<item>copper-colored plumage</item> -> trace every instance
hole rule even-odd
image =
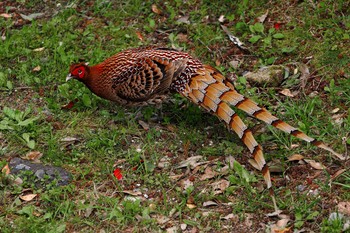
[[[126,105],[141,105],[159,103],[171,92],[176,92],[215,115],[226,124],[229,129],[234,131],[251,152],[253,159],[249,161],[254,167],[262,171],[267,187],[271,187],[270,173],[262,152],[262,148],[255,140],[252,133],[231,107],[237,108],[285,132],[311,143],[320,148],[327,150],[340,159],[345,159],[342,155],[335,152],[323,143],[312,138],[274,116],[265,109],[260,107],[253,101],[238,93],[230,82],[218,71],[210,66],[203,64],[186,53],[164,48],[151,47],[125,50],[94,66],[88,66],[84,64],[76,64],[71,66],[69,75],[67,79],[74,78],[82,82],[93,92],[100,97]]]

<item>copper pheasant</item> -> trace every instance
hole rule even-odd
[[[234,131],[248,148],[252,156],[250,163],[262,173],[268,188],[272,187],[269,169],[264,158],[262,148],[255,140],[252,133],[232,108],[240,109],[252,116],[285,132],[330,152],[341,160],[345,159],[342,155],[335,152],[322,141],[318,141],[286,123],[274,116],[265,109],[260,107],[253,101],[238,93],[233,85],[216,69],[208,65],[203,64],[198,60],[192,57],[187,53],[160,47],[148,47],[125,50],[94,66],[89,66],[83,63],[71,65],[67,81],[72,78],[76,79],[84,83],[92,92],[101,97],[125,105],[141,105],[159,103],[171,92],[179,93],[194,103],[202,107],[209,112],[215,115],[226,124],[229,129]]]

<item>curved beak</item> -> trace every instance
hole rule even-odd
[[[69,73],[66,77],[66,82],[73,78],[73,76]]]

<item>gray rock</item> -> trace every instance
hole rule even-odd
[[[66,185],[70,182],[71,178],[71,174],[62,168],[49,165],[44,165],[40,163],[34,163],[30,161],[21,159],[22,158],[15,157],[9,162],[9,166],[12,174],[22,178],[30,176],[29,179],[34,181],[36,187],[41,187],[47,185],[51,183],[55,180],[57,181],[57,185],[60,186]]]

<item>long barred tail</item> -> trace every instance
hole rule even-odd
[[[235,113],[231,106],[233,106],[244,111],[250,115],[294,136],[311,143],[316,146],[330,152],[336,156],[341,160],[345,159],[342,155],[335,152],[321,141],[318,141],[310,137],[274,116],[265,109],[258,106],[256,103],[240,94],[236,91],[234,87],[219,71],[209,66],[204,66],[204,69],[197,72],[197,76],[192,77],[190,82],[182,94],[193,102],[214,114],[220,119],[226,122],[227,126],[237,134],[250,151],[254,160],[249,161],[253,166],[262,171],[266,183],[269,189],[271,187],[271,183],[269,170],[264,158],[261,146],[255,140],[252,133],[243,122],[239,116]]]

